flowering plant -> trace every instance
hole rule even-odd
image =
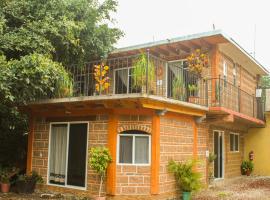
[[[96,91],[100,93],[103,91],[108,89],[110,85],[109,81],[109,77],[107,75],[109,68],[109,66],[103,64],[103,63],[100,65],[95,65],[94,68],[94,77],[96,82],[95,87]]]
[[[208,54],[200,49],[197,49],[187,57],[187,59],[189,71],[199,75],[201,74],[204,67],[208,67],[209,62],[208,59]]]

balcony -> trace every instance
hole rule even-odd
[[[81,67],[77,66],[72,66],[66,69],[72,74],[73,84],[73,93],[69,97],[94,97],[99,100],[113,98],[117,99],[131,97],[136,97],[136,94],[141,95],[146,95],[156,97],[160,100],[165,101],[181,102],[185,105],[196,105],[205,107],[209,107],[212,113],[226,113],[228,110],[238,114],[244,115],[252,118],[263,119],[262,105],[258,99],[230,83],[220,78],[215,79],[211,78],[200,77],[189,72],[186,61],[182,60],[174,61],[169,62],[148,53],[149,54],[143,54],[123,57],[111,58],[103,62],[99,61],[90,62]],[[99,66],[103,63],[103,67],[108,66],[105,71]]]

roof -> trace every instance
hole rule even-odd
[[[163,40],[152,42],[145,43],[137,45],[130,46],[116,49],[112,52],[112,54],[116,54],[124,52],[136,50],[141,49],[145,49],[158,46],[171,44],[176,43],[178,43],[186,41],[199,39],[204,38],[213,39],[217,40],[216,43],[223,43],[228,42],[231,44],[244,55],[254,64],[260,69],[261,73],[261,74],[265,75],[269,74],[269,71],[262,65],[253,57],[242,47],[232,38],[230,37],[221,30],[214,30],[212,31],[199,33],[195,34],[187,35],[179,37]]]

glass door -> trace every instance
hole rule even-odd
[[[225,177],[224,176],[224,162],[223,164],[224,156],[224,152],[223,154],[224,146],[223,148],[224,141],[223,132],[221,131],[214,131],[213,135],[214,143],[214,153],[217,157],[214,162],[214,176],[216,179]]]

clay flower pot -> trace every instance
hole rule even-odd
[[[1,183],[1,191],[4,193],[8,193],[10,189],[10,183]]]
[[[251,174],[251,170],[247,170],[246,173],[247,176],[250,176]]]

